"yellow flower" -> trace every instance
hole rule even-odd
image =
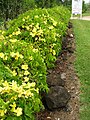
[[[6,31],[2,31],[2,34],[6,33],[4,32]]]
[[[13,96],[12,95],[11,100],[16,100],[17,98],[17,96]]]
[[[4,87],[0,87],[0,94],[2,92],[3,88]]]
[[[0,40],[3,40],[4,38],[4,36],[2,35],[0,35]]]
[[[0,110],[0,116],[4,116],[5,113],[4,110]]]
[[[34,33],[36,33],[37,29],[34,27],[32,31]]]
[[[10,56],[13,57],[15,56],[15,53],[14,52],[10,52]]]
[[[29,19],[29,15],[25,18],[28,19]]]
[[[55,21],[53,21],[53,25],[56,26],[57,24],[57,22]]]
[[[4,58],[4,53],[1,52],[0,55],[1,58]]]
[[[28,58],[31,60],[33,60],[33,57],[31,56]]]
[[[17,91],[18,90],[18,86],[16,81],[13,80],[11,86],[13,91]]]
[[[15,35],[15,32],[13,32],[12,35]]]
[[[7,56],[4,56],[3,60],[7,60]]]
[[[12,34],[10,34],[9,36],[11,39],[12,35]]]
[[[34,90],[38,93],[39,93],[39,89],[37,88]]]
[[[56,53],[54,49],[53,51],[53,55],[56,55]]]
[[[17,92],[18,92],[18,96],[19,98],[23,96],[22,95],[24,91],[22,84],[20,87],[19,85]]]
[[[18,40],[16,39],[10,39],[9,41],[13,43],[14,43]]]
[[[15,52],[10,52],[10,56],[13,57],[15,57],[16,60],[18,60],[19,56],[22,60],[23,56],[22,54],[19,54],[19,52],[13,53]]]
[[[9,83],[6,81],[2,83],[4,87],[9,86]]]
[[[8,44],[6,43],[8,42],[4,42],[4,45]]]
[[[26,26],[22,25],[22,29],[23,28]]]
[[[42,34],[43,32],[43,30],[41,29],[37,31],[39,32],[38,33]]]
[[[38,49],[35,49],[34,47],[33,52],[38,52]]]
[[[16,107],[16,103],[15,102],[9,106],[11,106],[12,107],[11,111],[14,112]]]
[[[24,90],[24,94],[26,98],[31,97],[33,96],[33,92],[32,94],[30,90],[26,90],[25,92]]]
[[[25,70],[27,70],[28,69],[28,65],[22,65],[21,68]]]
[[[50,50],[51,54],[53,50],[52,49],[51,47]]]
[[[18,35],[22,33],[20,32],[19,30],[15,32],[15,35]]]
[[[51,26],[50,25],[49,29],[53,29],[55,27]]]
[[[36,83],[34,82],[30,83],[31,88],[32,87],[35,87]]]
[[[22,115],[22,108],[18,107],[15,111],[15,112],[17,115],[18,116]]]
[[[22,20],[25,21],[24,17]]]
[[[19,56],[19,52],[15,53],[15,59],[18,60]]]
[[[28,77],[24,77],[25,82],[29,81],[29,78]]]
[[[31,32],[30,31],[30,35],[33,37],[35,37],[36,34]]]
[[[34,82],[30,83],[29,81],[27,84],[23,83],[22,85],[24,88],[28,88],[35,87],[36,83]]]
[[[37,15],[33,17],[38,18],[40,17]]]
[[[20,53],[19,56],[22,60],[23,56],[22,53],[21,55]]]
[[[44,24],[47,24],[47,21],[44,21]]]
[[[38,37],[35,37],[35,41],[39,40],[38,39]]]
[[[37,29],[39,29],[39,23],[37,23],[36,26]]]
[[[24,73],[24,75],[29,75],[29,72],[26,70]]]
[[[16,76],[17,74],[17,73],[14,69],[12,72],[13,76]]]
[[[26,29],[29,30],[30,29],[29,26],[26,26]]]
[[[17,114],[17,116],[23,115],[22,114],[22,108],[18,107],[17,108],[18,109],[14,109],[16,108],[16,104],[15,102],[11,105],[10,106],[12,107],[11,111]]]

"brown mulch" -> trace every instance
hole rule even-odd
[[[55,64],[55,68],[51,70],[47,71],[49,72],[53,75],[58,75],[56,74],[64,75],[62,76],[65,82],[65,88],[67,89],[71,96],[71,98],[68,103],[67,106],[68,107],[58,109],[53,111],[48,111],[50,110],[46,109],[37,114],[37,116],[36,120],[79,120],[79,88],[80,84],[78,79],[78,75],[77,77],[74,66],[75,56],[75,40],[73,34],[72,26],[70,22],[69,28],[68,28],[66,37],[63,40],[63,42],[62,51],[58,57],[56,62]]]

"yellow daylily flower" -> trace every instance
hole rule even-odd
[[[54,49],[53,51],[53,55],[56,55],[56,53]]]
[[[9,36],[11,39],[12,35],[12,34],[10,34]]]
[[[25,82],[29,81],[29,78],[28,77],[24,77]]]
[[[26,26],[26,29],[29,30],[30,29],[29,26]]]
[[[16,31],[15,34],[16,35],[18,35],[22,33],[20,31]]]
[[[57,22],[55,21],[53,21],[53,25],[56,26],[57,24]]]
[[[24,75],[29,75],[30,73],[26,70],[24,73]]]
[[[15,59],[18,60],[19,56],[19,52],[16,52],[15,55]]]
[[[53,29],[55,27],[51,26],[50,25],[49,29]]]
[[[35,37],[36,34],[31,32],[30,31],[30,35],[33,37]]]
[[[22,65],[21,68],[25,70],[27,70],[28,69],[28,65]]]
[[[8,57],[6,56],[4,56],[3,60],[7,60]]]
[[[15,56],[15,53],[14,52],[10,52],[10,56],[13,57]]]
[[[12,89],[12,90],[17,92],[18,88],[18,86],[17,82],[13,80],[11,85]]]
[[[2,35],[0,35],[0,40],[3,40],[4,38],[4,36]]]
[[[31,56],[28,58],[31,60],[33,60],[33,57]]]
[[[16,39],[10,39],[9,41],[13,43],[14,43],[18,40]]]
[[[20,53],[19,56],[22,60],[23,56],[22,53],[21,55]]]
[[[0,116],[4,116],[5,113],[4,110],[0,110]]]
[[[37,15],[33,17],[38,18],[40,17]]]
[[[1,59],[2,58],[4,58],[4,53],[2,51],[0,54]]]
[[[16,108],[14,112],[18,115],[17,116],[23,115],[22,114],[22,108],[18,107],[17,106],[17,110]]]
[[[11,111],[14,112],[16,107],[16,103],[15,102],[9,106],[11,106],[12,107]]]
[[[12,72],[13,76],[16,76],[17,74],[17,73],[14,69]]]

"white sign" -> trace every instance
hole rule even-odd
[[[72,0],[72,14],[82,14],[82,0]]]

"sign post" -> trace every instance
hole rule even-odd
[[[72,0],[72,18],[74,14],[75,15],[78,15],[79,13],[81,19],[82,17],[82,0]]]

